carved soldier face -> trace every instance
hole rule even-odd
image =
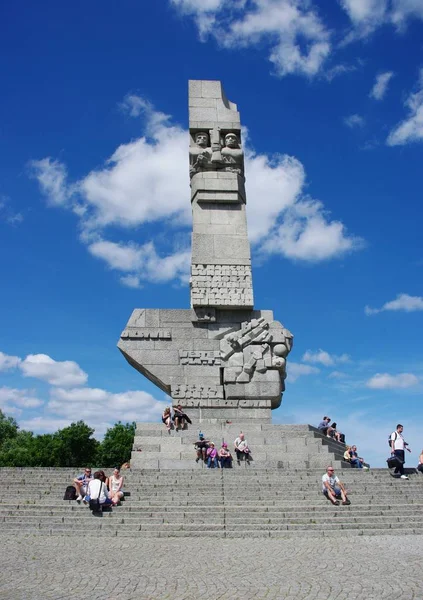
[[[200,147],[205,148],[208,146],[208,134],[203,132],[200,132],[195,135],[195,140],[196,144]]]
[[[239,147],[239,143],[237,135],[234,133],[228,133],[225,137],[225,145],[230,148],[237,148]]]

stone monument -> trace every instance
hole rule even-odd
[[[240,118],[236,104],[227,100],[220,81],[189,81],[189,129],[190,135],[189,164],[193,221],[191,275],[191,309],[134,309],[117,345],[129,363],[171,397],[173,402],[186,408],[193,422],[214,424],[232,422],[271,423],[271,410],[280,406],[286,374],[286,359],[292,347],[293,335],[279,322],[274,320],[272,310],[254,310],[250,248],[247,229],[245,180]]]

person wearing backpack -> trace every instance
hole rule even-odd
[[[391,434],[390,438],[391,454],[396,456],[399,460],[399,463],[396,467],[393,476],[400,475],[400,478],[402,479],[409,480],[408,476],[404,474],[405,452],[405,448],[409,453],[412,450],[409,448],[402,435],[403,429],[403,424],[398,424],[395,431]]]

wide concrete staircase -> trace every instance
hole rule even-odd
[[[65,488],[78,470],[62,469],[0,469],[2,492],[0,504],[0,530],[2,534],[59,535],[82,535],[86,532],[94,532],[96,536],[141,537],[209,537],[228,538],[320,536],[324,537],[387,534],[423,534],[423,475],[412,474],[409,481],[393,479],[387,469],[362,470],[346,469],[336,471],[349,490],[351,506],[332,506],[321,494],[321,477],[323,469],[296,469],[288,468],[258,469],[250,464],[250,468],[216,469],[145,470],[125,473],[125,489],[131,493],[120,506],[95,518],[86,506],[62,499]]]
[[[132,468],[143,469],[201,469],[206,466],[201,462],[195,463],[194,443],[198,438],[198,431],[202,430],[206,439],[214,442],[219,449],[222,442],[226,441],[230,450],[233,450],[233,443],[240,431],[244,432],[252,453],[252,461],[250,465],[243,463],[238,467],[261,469],[302,469],[325,468],[329,463],[338,468],[350,466],[343,461],[344,445],[322,435],[319,430],[309,425],[285,425],[263,424],[245,421],[239,422],[201,423],[195,427],[190,425],[188,430],[173,431],[169,434],[163,425],[154,423],[138,423],[135,435],[131,463]]]

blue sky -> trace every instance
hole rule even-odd
[[[115,346],[133,308],[189,307],[190,215],[188,168],[188,79],[221,79],[229,99],[238,104],[245,133],[247,210],[252,248],[255,307],[270,310],[295,334],[294,348],[289,358],[287,389],[280,409],[273,413],[274,422],[316,423],[328,413],[371,464],[382,466],[388,452],[386,438],[399,421],[414,452],[408,463],[414,463],[423,445],[422,419],[423,357],[420,340],[423,322],[422,173],[423,155],[423,5],[421,0],[341,0],[334,2],[287,0],[175,0],[74,3],[69,6],[47,0],[41,4],[18,1],[1,7],[0,98],[0,248],[2,253],[0,308],[0,407],[23,427],[38,432],[53,431],[81,418],[94,427],[98,436],[117,420],[157,420],[167,397],[128,366]]]

